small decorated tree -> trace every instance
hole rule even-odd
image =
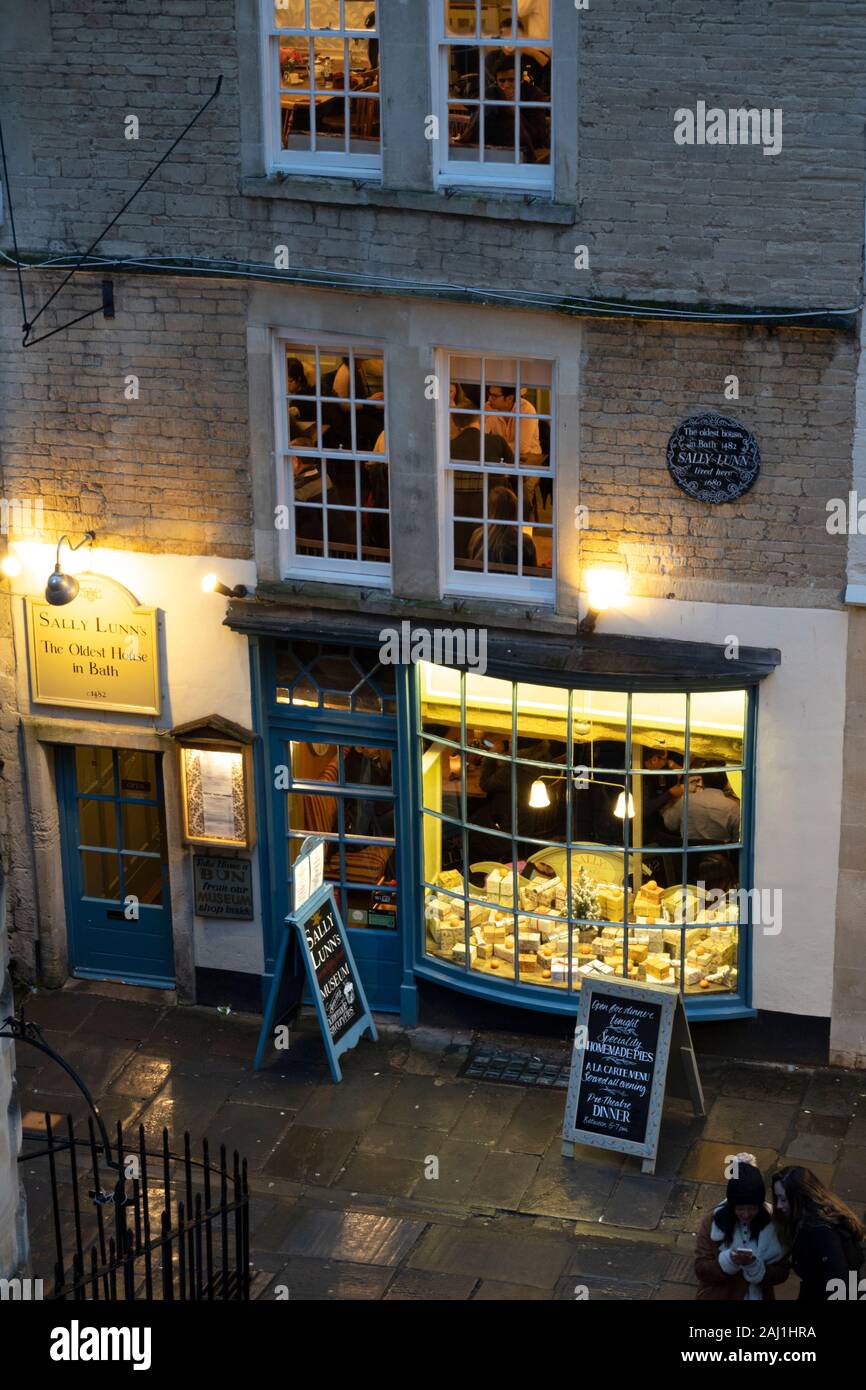
[[[574,918],[599,920],[600,916],[600,906],[596,891],[595,882],[585,867],[580,867],[572,880],[571,901],[571,914]]]

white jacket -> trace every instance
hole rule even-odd
[[[772,1219],[754,1238],[749,1228],[736,1221],[731,1241],[727,1241],[715,1218],[726,1204],[722,1202],[714,1211],[710,1234],[712,1240],[720,1244],[718,1259],[720,1267],[727,1275],[742,1274],[749,1286],[747,1300],[763,1300],[761,1285],[766,1275],[767,1266],[781,1260],[786,1252],[779,1239]],[[749,1265],[739,1265],[732,1259],[732,1250],[749,1248],[755,1254],[755,1260]],[[765,1204],[765,1209],[770,1212],[769,1204]]]

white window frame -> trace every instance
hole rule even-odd
[[[388,364],[384,344],[347,335],[313,332],[308,329],[272,328],[273,392],[275,428],[275,448],[273,459],[276,476],[275,498],[278,508],[286,507],[289,527],[277,529],[281,578],[357,585],[361,583],[366,587],[390,588],[393,557],[393,540],[391,458],[392,437],[389,416]],[[383,460],[388,466],[389,564],[298,556],[296,547],[294,503],[290,481],[291,457],[296,454],[312,456],[329,452],[319,449],[306,451],[291,444],[289,438],[285,362],[287,346],[307,346],[329,351],[351,348],[357,354],[383,358],[384,389],[383,417],[387,447]],[[342,453],[348,458],[351,452],[335,450],[334,455]]]
[[[284,171],[309,175],[363,179],[382,183],[383,107],[380,66],[379,92],[380,146],[378,155],[310,150],[284,150],[281,145],[281,128],[279,38],[302,35],[300,30],[279,28],[274,24],[275,0],[258,0],[260,25],[260,61],[266,165],[268,172]],[[307,40],[317,34],[324,37],[335,34],[333,30],[311,30],[308,23],[304,33]],[[381,0],[377,0],[377,22],[381,25]],[[370,37],[370,31],[356,32],[359,38]],[[310,0],[306,0],[305,14],[308,20]],[[381,46],[381,28],[377,32]]]
[[[430,67],[433,110],[438,122],[437,154],[434,158],[434,182],[436,187],[481,187],[510,192],[528,192],[553,196],[556,149],[556,121],[554,107],[553,67],[554,55],[552,35],[553,19],[553,0],[550,5],[551,36],[545,41],[514,38],[508,46],[516,48],[538,46],[540,42],[551,47],[551,99],[550,103],[551,143],[549,162],[545,165],[515,164],[477,160],[454,160],[449,157],[448,80],[448,49],[450,45],[464,46],[497,47],[495,41],[486,46],[480,37],[463,39],[445,33],[445,0],[429,0],[432,10],[430,18]]]
[[[437,348],[435,356],[437,377],[442,384],[437,414],[437,448],[439,483],[440,547],[444,569],[443,593],[449,596],[488,597],[555,607],[556,597],[557,545],[556,431],[557,363],[555,358],[504,350],[494,354],[487,348],[464,345]],[[551,577],[478,574],[454,568],[454,519],[452,509],[451,473],[449,420],[450,416],[450,357],[477,357],[483,359],[493,357],[543,361],[551,366],[550,456],[547,467],[552,481]],[[519,473],[537,477],[539,472],[507,465],[479,464],[476,471],[471,464],[460,461],[460,471]]]

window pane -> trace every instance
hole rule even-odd
[[[324,546],[323,531],[323,513],[321,509],[303,506],[295,507],[295,524],[296,546],[299,554],[319,556],[323,553]]]
[[[350,136],[349,147],[350,153],[371,154],[378,152],[380,137],[379,101],[374,96],[350,100]]]
[[[389,750],[373,747],[347,746],[342,748],[343,772],[343,781],[347,786],[368,785],[390,789],[392,785],[392,755]]]
[[[316,148],[324,152],[342,152],[345,147],[345,100],[342,94],[336,96],[315,98]]]
[[[155,754],[136,750],[118,750],[118,758],[120,785],[120,795],[124,798],[144,798],[153,799],[157,798],[156,763]]]
[[[313,43],[314,85],[317,90],[338,89],[342,90],[345,85],[345,63],[344,42],[343,38],[316,38]]]
[[[480,146],[480,120],[478,107],[455,102],[448,102],[448,133],[450,158],[456,160],[478,160]]]
[[[718,767],[742,764],[746,706],[746,693],[741,690],[726,692],[702,692],[690,696],[690,766]]]
[[[310,25],[312,29],[340,29],[340,0],[309,0],[310,18]]]
[[[478,48],[462,45],[450,48],[448,56],[448,92],[450,97],[464,101],[478,99],[479,92],[480,57]]]
[[[88,897],[119,901],[120,896],[119,860],[117,854],[82,851],[81,855],[83,886],[83,896]]]
[[[304,29],[306,21],[304,0],[275,0],[274,11],[274,21],[275,27]]]
[[[124,879],[124,895],[133,895],[143,904],[154,906],[161,906],[163,901],[162,884],[162,867],[159,859],[124,855],[123,859]]]
[[[310,97],[303,94],[289,94],[283,93],[280,98],[281,106],[281,148],[288,150],[308,150],[310,146]]]
[[[445,27],[448,34],[462,37],[473,36],[477,33],[477,0],[443,0],[445,12]]]
[[[80,843],[92,846],[111,848],[117,848],[117,839],[115,805],[114,801],[96,801],[81,799],[78,804]]]
[[[76,785],[79,794],[104,795],[114,795],[113,754],[111,748],[75,746]]]
[[[121,806],[123,849],[160,853],[162,849],[162,832],[160,811],[156,805],[126,803]]]

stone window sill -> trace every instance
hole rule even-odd
[[[276,174],[266,177],[252,177],[241,180],[242,196],[358,207],[388,208],[441,213],[458,216],[572,226],[578,217],[576,204],[558,203],[537,195],[466,189],[433,192],[385,188],[376,182],[338,178],[312,178],[287,174]]]

